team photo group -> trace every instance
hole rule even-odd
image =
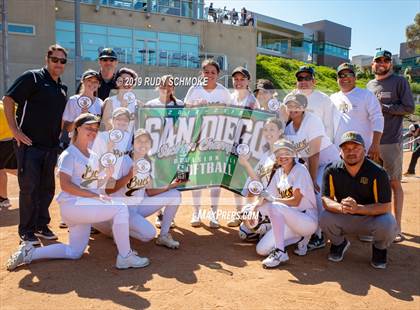
[[[147,93],[155,96],[151,98],[139,84],[141,73],[119,65],[116,51],[106,47],[98,53],[98,68],[84,71],[75,94],[70,94],[60,78],[65,71],[68,53],[63,47],[53,44],[45,52],[45,67],[25,72],[15,80],[1,100],[2,134],[0,145],[0,170],[17,175],[19,187],[19,246],[7,261],[6,267],[10,272],[20,266],[47,259],[80,259],[87,248],[91,234],[101,233],[110,237],[109,246],[117,248],[116,269],[147,267],[151,261],[130,245],[130,238],[173,249],[183,246],[171,236],[179,207],[191,208],[191,229],[206,225],[213,230],[221,227],[220,205],[228,205],[232,215],[225,225],[236,228],[241,242],[255,242],[264,268],[274,268],[289,260],[288,250],[299,256],[310,255],[310,251],[328,247],[327,259],[334,262],[341,262],[350,246],[349,236],[371,244],[372,256],[366,260],[376,269],[386,269],[387,251],[393,243],[403,241],[401,222],[404,200],[401,182],[403,174],[403,117],[414,112],[414,102],[407,79],[393,73],[392,54],[385,50],[377,51],[371,65],[375,77],[363,89],[356,86],[356,68],[350,63],[341,63],[336,70],[339,91],[328,95],[316,89],[317,74],[312,66],[302,66],[295,73],[296,89],[278,90],[270,80],[253,78],[247,68],[239,67],[230,72],[232,90],[219,83],[222,73],[217,60],[204,58],[195,84],[190,85],[185,98],[178,98],[176,92],[178,77],[162,75]],[[56,240],[57,236],[50,228],[49,208],[55,199],[60,209],[60,228],[68,229],[68,243],[55,242],[42,247],[39,239]],[[0,197],[2,206],[11,206],[7,194],[7,181],[2,177]],[[211,195],[208,213],[203,212],[205,196]],[[408,133],[415,137],[420,134],[420,128],[411,126]],[[227,204],[222,193],[229,190],[234,198]],[[182,193],[191,191],[192,202],[186,204]],[[414,174],[416,159],[405,174]]]

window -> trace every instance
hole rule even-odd
[[[9,34],[28,35],[33,36],[36,34],[34,25],[28,25],[22,24],[8,23],[8,32]],[[3,27],[1,23],[0,26],[0,31],[2,31]]]

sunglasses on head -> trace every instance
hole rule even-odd
[[[297,81],[301,82],[302,81],[309,81],[313,80],[312,76],[298,76],[297,79]]]
[[[59,58],[54,56],[50,56],[48,57],[53,63],[57,63],[60,62],[61,64],[65,64],[67,63],[67,59],[65,58]]]
[[[345,78],[354,78],[355,76],[356,75],[352,72],[348,72],[346,73],[339,73],[338,76],[340,79]]]
[[[113,58],[101,58],[103,59],[99,59],[104,62],[109,62],[107,61],[112,62],[113,62],[116,60]]]

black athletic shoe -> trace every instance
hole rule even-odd
[[[50,230],[48,226],[46,226],[42,228],[37,230],[34,234],[38,237],[41,238],[48,240],[56,240],[58,239],[57,235],[56,235]]]
[[[350,242],[345,239],[344,240],[340,245],[337,246],[332,244],[331,243],[330,252],[328,258],[329,260],[335,262],[339,262],[343,260],[344,254],[346,252],[350,245]]]
[[[317,234],[313,234],[307,246],[308,250],[313,250],[325,247],[326,246],[326,242],[323,234],[321,234],[321,238],[320,236],[319,238]]]
[[[24,243],[32,244],[34,246],[39,246],[40,244],[40,240],[36,237],[34,233],[30,232],[31,233],[27,233],[20,236],[21,242],[26,242]]]
[[[380,269],[384,269],[386,268],[387,258],[387,249],[377,249],[373,244],[372,247],[372,256],[371,265],[375,268]]]

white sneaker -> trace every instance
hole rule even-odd
[[[139,268],[145,267],[149,265],[150,263],[149,259],[145,257],[141,257],[136,254],[138,253],[134,251],[130,251],[129,255],[125,258],[118,254],[116,264],[116,268],[118,269]]]
[[[240,219],[236,218],[231,220],[227,223],[228,228],[229,227],[236,227],[240,226],[240,225],[242,221]]]
[[[155,222],[155,227],[160,229],[161,228],[161,224],[163,215],[161,213],[157,215]]]
[[[307,245],[307,241],[305,240],[298,242],[296,247],[294,251],[295,254],[299,256],[304,256],[306,255],[308,250]]]
[[[215,211],[211,211],[210,213],[210,217],[209,226],[211,228],[216,229],[220,228],[220,225],[216,217],[216,213]]]
[[[0,202],[0,207],[8,208],[12,206],[10,200],[7,198],[6,198]]]
[[[19,246],[17,251],[13,254],[10,257],[7,262],[6,266],[7,270],[11,271],[18,267],[19,265],[31,263],[32,259],[32,255],[35,249],[31,243],[29,242],[22,242]]]
[[[273,250],[272,250],[269,256],[265,259],[262,262],[264,268],[274,268],[281,264],[280,263],[288,261],[289,259],[287,252],[285,252],[277,248]]]
[[[199,227],[201,226],[201,222],[200,218],[198,214],[193,213],[192,218],[190,223],[192,227]]]
[[[179,248],[180,243],[172,238],[171,234],[169,233],[165,235],[159,235],[155,242],[157,245],[161,245],[166,247],[168,248],[175,249]]]

